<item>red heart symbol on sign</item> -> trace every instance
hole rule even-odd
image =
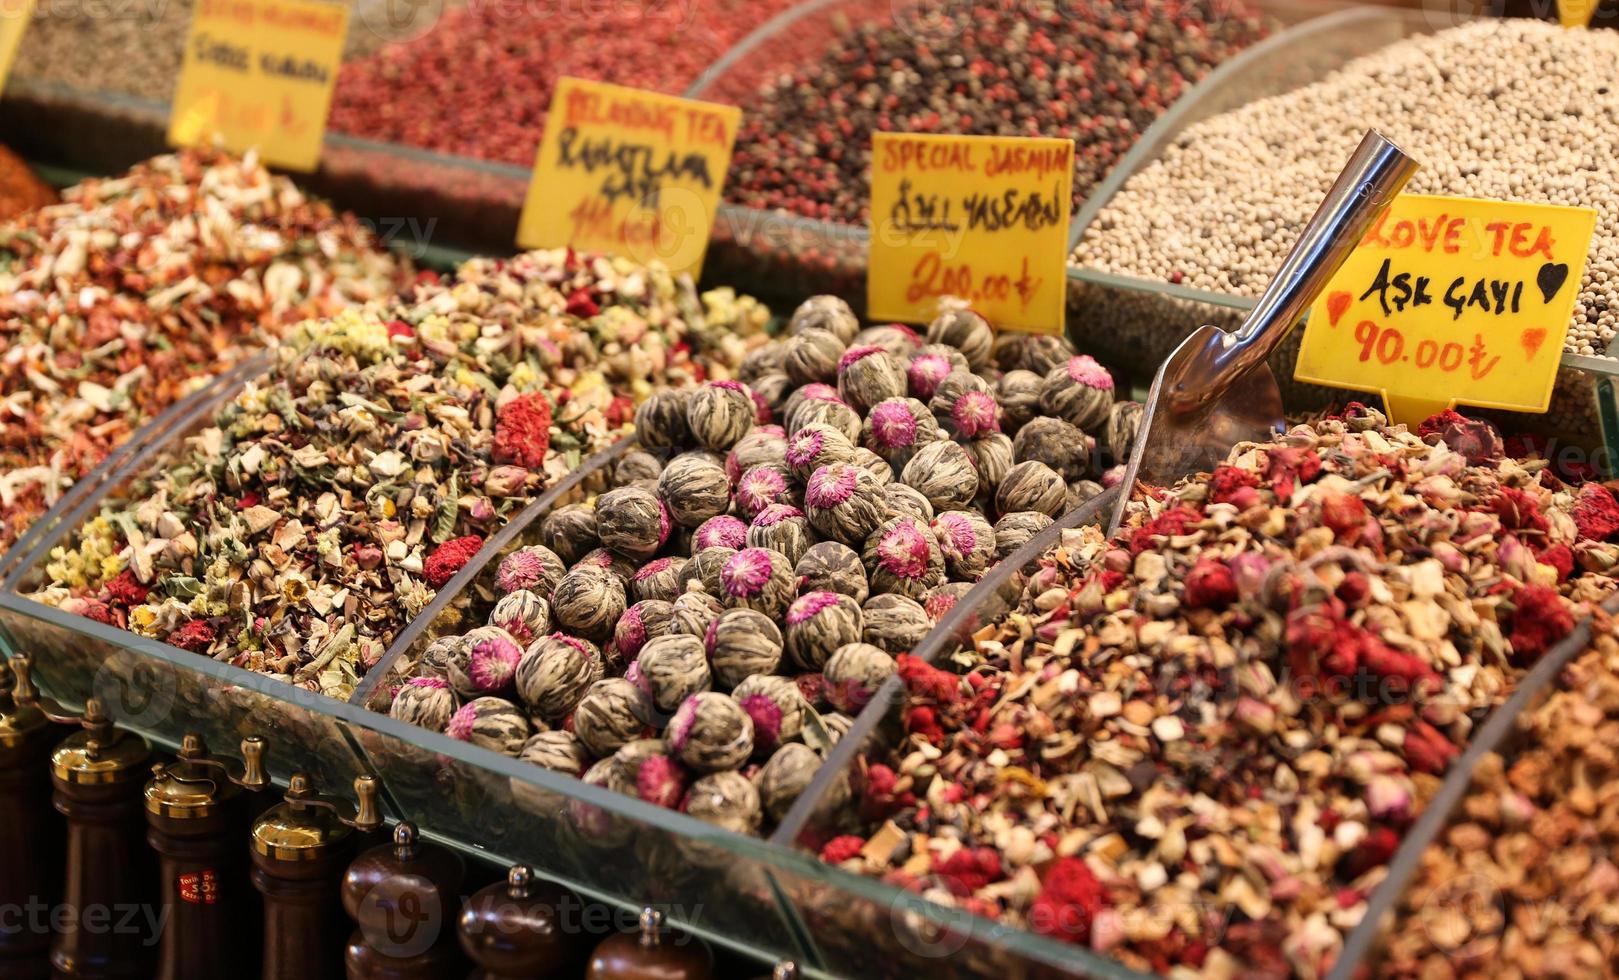
[[[1544,327],[1526,329],[1521,333],[1520,341],[1526,353],[1526,358],[1532,360],[1546,339],[1548,331]]]
[[[1351,294],[1347,292],[1334,292],[1327,297],[1327,308],[1331,325],[1335,327],[1339,320],[1350,304],[1352,300]]]

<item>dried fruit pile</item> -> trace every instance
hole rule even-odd
[[[7,147],[0,145],[0,221],[9,221],[28,211],[54,203],[58,200],[58,195],[34,174],[25,162]]]
[[[1480,720],[1592,601],[1608,592],[1619,551],[1619,502],[1601,485],[1565,486],[1539,461],[1508,458],[1492,428],[1454,416],[1434,417],[1419,436],[1355,405],[1345,416],[1294,428],[1275,443],[1239,445],[1225,466],[1134,502],[1128,522],[1111,542],[1092,529],[1070,532],[1030,576],[1020,607],[941,668],[900,657],[907,692],[902,743],[860,759],[858,804],[823,832],[822,858],[984,915],[1107,953],[1138,969],[1200,968],[1216,975],[1319,976],[1331,964],[1391,854]]]
[[[996,337],[982,317],[963,309],[946,309],[923,336],[896,324],[862,329],[845,302],[821,295],[796,310],[785,337],[746,358],[740,378],[651,395],[636,411],[637,450],[616,461],[609,488],[591,503],[566,504],[544,518],[533,543],[506,556],[486,582],[487,625],[431,643],[387,705],[392,716],[748,833],[779,821],[822,763],[822,756],[934,623],[999,559],[1078,502],[1100,492],[1101,453],[1087,432],[1129,432],[1140,406],[1115,402],[1111,376],[1058,338]]]
[[[1619,743],[1619,636],[1610,622],[1603,624],[1589,648],[1563,670],[1548,698],[1519,717],[1514,747],[1485,756],[1473,776],[1473,788],[1449,826],[1423,856],[1418,875],[1403,895],[1401,913],[1380,961],[1379,974],[1390,977],[1583,976],[1612,975],[1619,967],[1619,947],[1613,927],[1613,902],[1619,883],[1614,857],[1619,838],[1615,804],[1619,773],[1613,747]]]
[[[1076,206],[1153,121],[1194,82],[1232,54],[1266,35],[1262,18],[1243,2],[1211,4],[1200,0],[1154,0],[1125,6],[1092,0],[1039,0],[1017,3],[913,4],[889,22],[862,24],[839,39],[819,61],[774,81],[747,110],[725,192],[729,200],[758,208],[784,209],[810,217],[862,224],[866,221],[871,133],[879,131],[1063,137],[1076,140],[1074,191]]]
[[[687,339],[711,328],[692,285],[660,270],[560,251],[531,253],[506,263],[475,262],[447,283],[421,282],[398,304],[303,324],[280,352],[277,367],[247,388],[149,474],[133,500],[104,504],[103,513],[52,554],[42,601],[256,671],[285,676],[313,690],[346,697],[356,677],[378,661],[397,632],[480,549],[486,536],[534,493],[622,434],[631,420],[636,389],[691,383],[706,371],[685,349]],[[711,329],[757,332],[766,311],[724,292],[713,297],[708,310],[732,319]]]
[[[207,152],[156,157],[115,178],[90,180],[64,191],[62,204],[29,213],[0,227],[0,513],[0,549],[10,544],[70,486],[156,414],[235,361],[278,338],[301,320],[390,295],[410,281],[409,265],[392,257],[364,227],[253,163]]]

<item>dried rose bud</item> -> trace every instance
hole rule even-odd
[[[651,697],[653,705],[662,713],[674,712],[688,696],[711,689],[711,676],[703,640],[697,636],[673,634],[650,640],[642,649],[637,662],[636,683]]]
[[[840,431],[821,423],[812,423],[793,433],[788,440],[786,459],[795,477],[807,481],[815,471],[825,466],[838,463],[848,463],[853,460],[855,447],[852,441]]]
[[[709,628],[705,638],[705,644],[714,680],[720,688],[731,689],[753,675],[774,673],[782,658],[783,642],[781,631],[771,617],[753,609],[733,608],[722,613]]]
[[[528,645],[551,631],[551,618],[549,604],[540,596],[527,590],[519,590],[510,593],[498,601],[490,615],[488,624],[503,629],[520,644]]]
[[[530,471],[520,466],[498,466],[490,469],[484,480],[483,491],[490,498],[498,499],[522,495],[526,490],[525,486]]]
[[[737,482],[734,497],[737,508],[743,517],[751,520],[767,507],[773,504],[794,504],[796,496],[786,470],[772,465],[761,465],[753,468],[744,473]]]
[[[870,592],[865,570],[858,553],[839,542],[825,541],[812,545],[794,567],[800,594],[821,591],[835,592],[852,597],[858,603],[863,602]]]
[[[918,598],[944,581],[944,561],[936,540],[928,526],[915,518],[899,517],[888,520],[866,540],[863,559],[872,591],[876,593],[892,593]]]
[[[694,694],[685,699],[670,722],[666,734],[666,742],[679,760],[697,772],[707,773],[737,769],[746,762],[753,749],[753,725],[750,717],[732,697],[721,693],[709,691]]]
[[[787,431],[795,433],[811,425],[824,425],[837,431],[852,442],[859,437],[862,422],[860,413],[841,400],[818,398],[806,398],[798,402],[784,418]]]
[[[1086,355],[1077,355],[1064,365],[1047,373],[1042,390],[1041,401],[1045,414],[1062,418],[1084,431],[1096,430],[1108,420],[1115,394],[1113,377],[1098,362]]]
[[[748,547],[738,552],[729,559],[722,570],[720,599],[726,606],[756,609],[775,620],[784,613],[796,590],[791,561],[781,552],[761,547]]]
[[[695,530],[692,539],[692,549],[696,552],[716,547],[737,550],[745,546],[747,523],[733,515],[720,515],[706,521]]]
[[[541,521],[540,534],[543,545],[558,557],[565,566],[571,566],[591,550],[600,546],[595,508],[586,503],[563,505],[550,513]]]
[[[649,398],[637,407],[634,419],[637,443],[648,449],[673,449],[687,444],[689,440],[689,430],[687,424],[687,392],[667,389],[652,392]]]
[[[969,309],[951,309],[941,313],[928,325],[926,337],[929,344],[945,344],[960,350],[974,371],[982,371],[989,366],[995,338],[993,329],[984,317]]]
[[[994,556],[996,541],[994,529],[980,512],[970,509],[943,513],[936,516],[930,525],[942,555],[948,575],[953,579],[975,581],[982,576]]]
[[[880,525],[884,515],[882,489],[874,476],[868,471],[848,462],[839,462],[818,468],[809,478],[804,495],[806,515],[811,526],[823,536],[852,546],[859,544]]]
[[[622,487],[605,492],[597,499],[596,507],[598,536],[603,546],[633,561],[644,561],[652,557],[669,538],[670,517],[662,502],[654,493],[635,487]]]
[[[1042,462],[1031,460],[1015,464],[998,486],[995,497],[996,510],[1003,514],[1025,511],[1039,512],[1053,518],[1061,516],[1067,501],[1067,487],[1061,475]]]
[[[932,628],[932,622],[923,608],[916,600],[893,593],[872,595],[861,607],[864,624],[861,640],[893,654],[907,653],[916,647]]]
[[[787,332],[791,337],[813,329],[827,330],[845,344],[851,343],[859,330],[858,320],[847,302],[840,297],[828,294],[821,294],[807,298],[794,311],[788,322]]]
[[[675,557],[655,558],[641,566],[632,576],[630,584],[631,595],[637,602],[651,599],[672,600],[678,596],[684,561]]]
[[[520,590],[528,590],[548,600],[556,584],[566,572],[567,567],[556,553],[544,546],[535,545],[517,549],[502,559],[496,569],[495,586],[497,593],[504,595]]]
[[[648,695],[625,678],[609,678],[597,682],[589,688],[572,713],[573,729],[580,742],[596,757],[610,756],[624,745],[638,738],[649,729],[655,710]]]
[[[730,485],[721,459],[709,452],[688,452],[675,456],[665,468],[659,479],[657,494],[674,520],[688,527],[697,527],[710,518],[726,513],[730,505]]]
[[[756,756],[768,756],[781,744],[798,738],[802,731],[806,702],[793,679],[767,674],[755,674],[738,683],[731,695],[754,722],[754,752]]]
[[[807,519],[797,507],[777,503],[764,508],[753,520],[748,529],[746,543],[748,547],[769,549],[782,555],[790,565],[798,560],[814,540]]]
[[[838,710],[851,714],[858,714],[872,698],[883,681],[895,673],[896,665],[893,657],[883,650],[866,643],[858,642],[841,646],[826,663],[823,675],[827,700]]]
[[[615,626],[613,644],[619,655],[632,662],[637,658],[641,649],[650,639],[672,633],[674,628],[672,603],[659,599],[647,599],[636,602],[628,608]]]
[[[445,732],[449,737],[466,742],[509,756],[517,756],[530,735],[531,727],[527,718],[517,706],[502,698],[486,696],[471,701],[459,709],[446,724]]]
[[[613,628],[627,606],[624,583],[614,574],[598,567],[581,565],[571,568],[553,591],[552,615],[560,627],[594,641],[603,642],[610,636]]]
[[[1009,557],[1042,530],[1054,523],[1052,517],[1044,513],[1032,511],[1012,511],[1004,514],[994,525],[996,540],[995,560],[1003,560]]]
[[[786,471],[786,432],[780,426],[764,425],[756,427],[735,444],[726,456],[725,467],[728,478],[734,481],[739,480],[742,474],[756,466],[774,466]]]
[[[435,677],[418,677],[406,682],[395,695],[388,712],[391,718],[437,732],[443,732],[457,708],[456,697],[445,680]]]
[[[519,698],[532,710],[548,720],[561,719],[574,709],[587,690],[602,677],[604,666],[601,654],[585,641],[559,633],[538,640],[526,651],[516,668],[516,685]]]
[[[979,491],[979,473],[967,451],[955,442],[938,441],[929,443],[920,448],[905,466],[902,473],[902,481],[925,496],[937,512],[963,509],[971,503]]]
[[[832,653],[841,647],[862,639],[865,624],[860,605],[850,596],[828,591],[808,592],[794,601],[786,612],[785,647],[787,655],[797,666],[810,671],[820,671]]]
[[[784,360],[783,369],[793,384],[801,386],[816,382],[826,383],[835,381],[839,361],[847,346],[837,335],[829,331],[815,328],[810,328],[796,334],[786,341],[787,352]]]
[[[1017,434],[1013,442],[1013,458],[1016,463],[1031,461],[1042,462],[1054,470],[1068,483],[1083,479],[1089,471],[1090,457],[1089,441],[1085,434],[1068,422],[1055,418],[1042,416],[1030,420]]]
[[[883,487],[883,494],[885,513],[888,518],[901,517],[911,517],[926,523],[935,517],[931,502],[917,490],[903,483],[895,482]]]
[[[750,389],[743,383],[732,380],[708,381],[689,394],[686,401],[687,425],[692,437],[699,446],[718,451],[728,450],[753,428],[757,411]]]
[[[734,833],[749,835],[757,833],[761,822],[761,804],[758,792],[752,781],[736,772],[718,772],[701,777],[692,783],[680,808],[689,816]]]
[[[588,751],[574,733],[563,730],[555,730],[534,734],[524,744],[518,754],[519,759],[549,770],[577,777],[582,775],[590,761]]]

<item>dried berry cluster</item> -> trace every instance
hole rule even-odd
[[[706,372],[685,345],[708,326],[704,308],[726,318],[739,343],[765,312],[751,301],[724,294],[700,301],[688,281],[629,263],[560,251],[531,253],[500,265],[475,261],[448,283],[421,282],[395,306],[305,323],[281,350],[277,367],[247,388],[144,478],[132,499],[105,503],[102,514],[51,555],[43,601],[256,671],[282,675],[321,692],[346,697],[356,677],[378,661],[397,633],[525,500],[625,432],[640,389],[691,382]]]
[[[1380,961],[1380,974],[1392,977],[1478,977],[1508,975],[1532,978],[1613,975],[1619,968],[1619,944],[1613,928],[1613,901],[1619,882],[1614,856],[1619,845],[1619,763],[1614,753],[1619,741],[1619,639],[1611,623],[1601,624],[1592,645],[1562,671],[1550,695],[1519,718],[1514,745],[1503,753],[1486,755],[1473,775],[1473,788],[1450,825],[1423,855],[1419,873],[1403,896],[1401,912]]]
[[[247,353],[280,337],[300,320],[391,295],[409,281],[410,267],[389,255],[367,230],[249,160],[191,152],[155,158],[116,178],[90,180],[64,191],[62,204],[27,214],[0,227],[0,546],[9,545],[72,484],[159,412]]]
[[[860,760],[858,801],[823,836],[822,857],[981,914],[1106,952],[1139,969],[1201,968],[1214,975],[1319,976],[1331,964],[1395,847],[1478,722],[1591,601],[1610,590],[1619,504],[1601,485],[1565,486],[1538,460],[1509,459],[1492,428],[1454,416],[1436,417],[1420,436],[1356,405],[1343,417],[1293,429],[1275,443],[1238,445],[1224,466],[1133,502],[1129,521],[1111,541],[1093,529],[1070,532],[1029,577],[1021,606],[942,668],[900,657],[907,688],[903,742]]]
[[[1207,3],[1202,0],[1153,0],[1125,5],[1089,0],[984,2],[908,4],[893,23],[862,24],[838,40],[815,64],[784,76],[762,91],[746,115],[726,189],[728,199],[758,208],[782,208],[811,217],[855,223],[866,222],[871,134],[878,131],[1023,136],[1072,137],[1076,143],[1073,193],[1076,205],[1159,115],[1193,82],[1235,52],[1264,36],[1262,19],[1244,3]]]
[[[862,329],[844,302],[821,295],[796,310],[786,336],[748,356],[737,379],[654,393],[636,412],[637,449],[616,462],[610,489],[591,502],[563,505],[541,521],[537,543],[511,553],[495,569],[487,624],[464,636],[435,640],[390,703],[398,717],[671,807],[705,799],[703,817],[746,832],[780,820],[822,762],[822,755],[933,624],[996,561],[1077,502],[1096,493],[1100,453],[1081,426],[1103,431],[1137,418],[1137,406],[1116,402],[1108,372],[1058,339],[994,335],[984,319],[964,309],[945,310],[923,336],[896,324]]]

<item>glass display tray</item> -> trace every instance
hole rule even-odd
[[[1074,218],[1071,245],[1076,245],[1129,178],[1161,158],[1188,128],[1210,117],[1317,82],[1348,62],[1407,37],[1433,33],[1465,22],[1469,17],[1447,8],[1354,7],[1335,11],[1271,36],[1219,66],[1160,117],[1093,192]],[[1193,330],[1204,323],[1235,331],[1256,299],[1070,265],[1068,271],[1069,332],[1077,345],[1134,378],[1148,383],[1158,364]],[[1566,441],[1595,446],[1602,437],[1595,386],[1601,378],[1619,375],[1619,360],[1564,353],[1547,414],[1491,413],[1515,429],[1544,432]],[[1303,331],[1296,329],[1273,355],[1270,361],[1290,409],[1322,408],[1364,395],[1292,380]]]

